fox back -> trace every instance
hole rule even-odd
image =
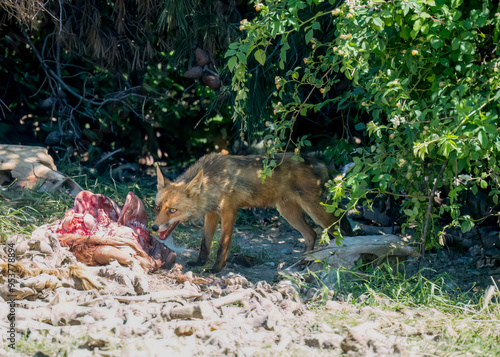
[[[274,206],[278,203],[292,199],[300,201],[307,200],[313,200],[317,203],[321,199],[325,183],[328,178],[326,167],[312,158],[305,157],[304,163],[293,159],[291,154],[277,156],[277,161],[282,163],[276,168],[271,177],[267,177],[263,184],[260,177],[263,164],[261,156],[237,156],[217,154],[209,154],[199,160],[173,182],[164,179],[158,183],[158,191],[155,202],[159,212],[156,222],[167,221],[176,217],[168,217],[169,210],[173,208],[179,221],[202,218],[208,211],[218,211],[221,203],[226,199],[235,208],[249,208]]]

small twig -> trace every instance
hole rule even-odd
[[[62,0],[59,0],[59,13],[60,11],[59,18],[59,34],[63,33],[62,32],[62,24],[63,18],[62,20],[63,14],[63,7]],[[59,47],[58,50],[59,52]],[[59,57],[59,54],[58,55]]]
[[[117,153],[122,151],[122,149],[121,148],[107,154],[96,163],[93,168],[95,169],[103,162],[111,157]]]
[[[404,197],[419,198],[428,199],[432,197],[432,196],[421,195],[403,194],[396,193],[387,191],[373,190],[371,190],[370,193],[379,194],[383,194],[400,197]],[[347,191],[350,192],[351,192],[351,190]]]
[[[431,192],[429,196],[428,206],[427,210],[425,223],[423,233],[421,245],[420,250],[421,248],[421,262],[422,262],[425,256],[425,242],[428,228],[431,211],[432,210],[433,198],[435,194],[437,187],[438,182],[440,178],[443,174],[446,167],[448,163],[448,159],[446,159],[442,166],[440,171],[438,175],[435,179]]]
[[[51,79],[51,77],[48,72],[47,70],[48,68],[40,54],[34,45],[30,38],[24,30],[22,32],[24,36],[27,40],[35,55],[41,64],[42,68],[45,73],[47,78]],[[52,86],[52,84],[49,79],[49,86],[50,86],[53,93],[53,95],[57,93]]]
[[[0,108],[2,109],[2,113],[4,113],[3,111],[3,107],[5,107],[10,113],[11,111],[11,110],[0,98]]]

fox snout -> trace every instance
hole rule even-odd
[[[154,225],[153,223],[152,229],[153,231],[158,233],[161,240],[165,240],[169,236],[179,223],[179,221],[176,221],[176,222],[159,225],[155,223]]]

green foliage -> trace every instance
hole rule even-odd
[[[451,217],[451,226],[459,226],[465,232],[486,217],[466,216],[460,210],[464,192],[486,190],[494,204],[498,204],[500,144],[498,133],[498,100],[500,96],[499,49],[498,45],[500,10],[490,1],[433,0],[419,1],[347,1],[341,6],[333,1],[297,1],[267,1],[254,21],[242,25],[247,32],[247,38],[232,45],[227,53],[237,99],[236,110],[242,112],[249,97],[247,64],[253,57],[261,64],[266,64],[266,56],[271,51],[280,53],[279,60],[272,64],[283,70],[283,75],[276,76],[275,105],[276,123],[269,126],[270,153],[286,150],[291,142],[291,132],[298,116],[305,116],[333,103],[340,110],[355,107],[370,119],[357,122],[356,129],[365,132],[366,146],[355,148],[352,153],[355,167],[342,177],[338,177],[329,187],[333,201],[330,210],[340,212],[339,203],[344,196],[349,196],[348,210],[358,204],[371,205],[379,195],[392,195],[406,218],[406,228],[411,223],[420,237],[426,238],[426,247],[441,243],[437,219],[445,214]],[[300,62],[289,65],[291,38],[301,37],[311,51]],[[351,81],[351,88],[341,95],[331,97],[331,90],[339,80],[340,73]],[[436,213],[432,206],[434,195],[444,189],[448,191],[448,200]],[[311,96],[319,92],[323,97],[323,101],[311,102]],[[429,240],[427,227],[434,233]]]

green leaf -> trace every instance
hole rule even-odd
[[[385,41],[381,38],[379,38],[378,44],[378,48],[380,51],[384,51],[386,47]]]
[[[310,42],[314,35],[314,30],[312,29],[308,31],[305,36],[305,41],[307,45]]]
[[[480,186],[482,189],[486,189],[488,186],[487,182],[484,180],[480,180]]]
[[[479,141],[483,147],[483,148],[487,148],[488,140],[488,138],[486,132],[484,130],[480,130],[478,134],[478,137]]]
[[[254,54],[255,59],[262,65],[264,65],[266,60],[266,54],[262,49],[258,49]]]
[[[440,38],[434,37],[433,37],[430,42],[432,47],[436,49],[437,49],[443,46],[444,43],[443,42]]]
[[[410,29],[408,27],[404,26],[403,26],[400,32],[400,36],[405,40],[408,40],[410,37]]]
[[[372,21],[376,27],[382,28],[384,24],[383,20],[382,19],[378,17],[374,17],[372,20]]]
[[[451,32],[447,29],[445,28],[441,30],[440,35],[441,37],[445,39],[449,39],[451,35]]]
[[[242,52],[237,52],[236,54],[240,62],[244,64],[245,66],[247,63],[247,56]]]
[[[473,228],[474,224],[473,222],[469,220],[464,220],[461,225],[461,229],[462,233],[465,233],[469,231]]]
[[[230,58],[228,62],[228,67],[231,72],[233,72],[233,70],[236,65],[237,61],[237,57],[235,56],[234,56]]]
[[[494,101],[498,101],[496,100],[500,99],[500,90],[498,91],[497,92],[494,97]]]
[[[464,40],[472,40],[474,37],[472,33],[468,31],[464,32],[463,31],[460,35],[460,37]]]
[[[355,129],[360,131],[365,129],[366,127],[366,126],[363,122],[359,122],[361,123],[357,123],[355,126]]]
[[[411,216],[409,217],[413,216],[413,210],[409,209],[404,209],[404,213],[408,216]]]
[[[418,33],[421,27],[421,23],[420,19],[416,21],[415,22],[413,26],[413,31],[415,31],[415,33]]]

